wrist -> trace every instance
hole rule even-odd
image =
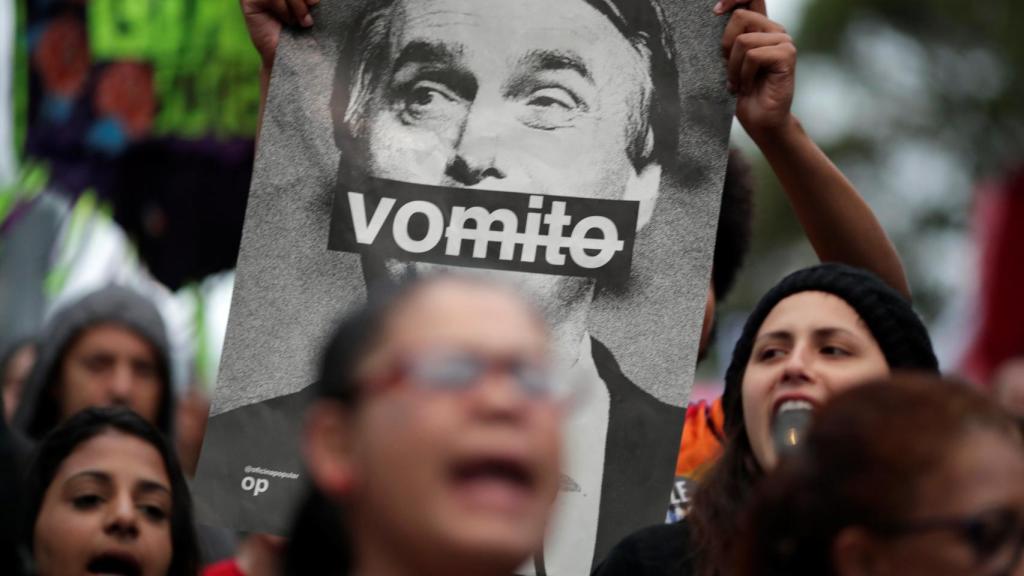
[[[782,120],[761,126],[751,128],[747,133],[763,152],[774,148],[790,146],[799,141],[808,138],[799,120],[794,114],[790,113]]]

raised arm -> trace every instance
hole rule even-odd
[[[260,85],[260,99],[259,120],[256,137],[258,141],[269,84],[271,71],[280,37],[282,25],[310,27],[314,24],[309,9],[321,0],[240,0],[240,5],[250,37],[261,58]]]
[[[792,39],[782,26],[766,17],[765,0],[723,0],[714,9],[719,14],[732,13],[722,40],[723,51],[728,59],[728,88],[737,95],[736,117],[759,148],[779,180],[795,213],[815,251],[822,261],[841,262],[872,271],[909,299],[909,285],[899,256],[871,209],[848,180],[806,133],[791,109],[794,91],[797,51]]]

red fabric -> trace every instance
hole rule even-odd
[[[1024,354],[1024,260],[1024,167],[1002,182],[979,189],[975,217],[977,238],[981,248],[980,287],[978,295],[979,321],[974,339],[968,350],[963,371],[977,382],[987,383],[996,369],[1007,360]]]
[[[208,566],[202,570],[202,576],[246,576],[240,569],[235,559],[229,559]]]

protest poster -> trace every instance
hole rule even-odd
[[[720,39],[724,23],[704,0],[351,0],[319,3],[311,31],[286,30],[277,53],[258,148],[221,371],[195,485],[200,520],[243,530],[287,534],[291,513],[307,486],[299,445],[303,408],[311,393],[320,348],[334,321],[365,300],[367,288],[390,278],[442,268],[483,273],[515,284],[546,314],[553,331],[558,362],[585,389],[566,423],[562,491],[542,559],[523,571],[557,575],[587,574],[625,534],[664,519],[703,319],[733,104],[726,90]]]

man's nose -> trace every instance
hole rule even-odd
[[[474,186],[486,180],[504,180],[508,174],[501,164],[500,149],[503,139],[503,132],[509,121],[503,117],[501,103],[477,102],[473,104],[466,117],[452,156],[445,170],[446,176],[456,184],[466,186]]]
[[[127,404],[130,399],[135,377],[133,373],[132,368],[128,363],[118,363],[114,368],[109,385],[109,392],[112,402],[116,404]]]
[[[130,539],[138,536],[138,524],[137,509],[129,493],[116,495],[108,503],[108,507],[103,530],[109,535],[119,539]]]

